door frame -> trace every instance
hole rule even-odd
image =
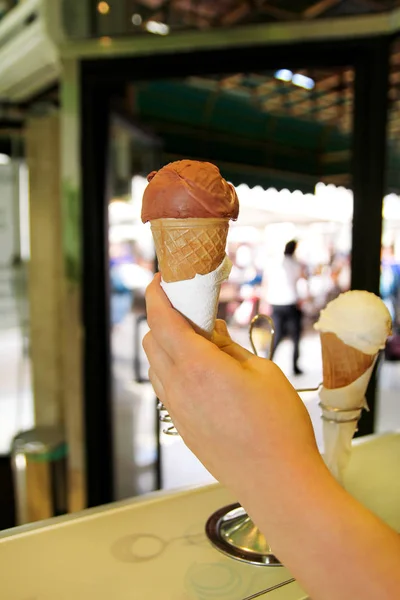
[[[83,269],[84,377],[84,408],[88,507],[113,501],[113,477],[109,318],[107,268],[108,263],[107,242],[107,172],[108,136],[113,97],[124,95],[124,85],[129,82],[223,73],[270,71],[285,67],[294,70],[306,66],[310,68],[347,66],[355,69],[355,84],[352,175],[353,179],[354,205],[352,268],[352,286],[379,294],[379,278],[385,162],[389,58],[392,36],[370,38],[273,45],[269,43],[211,50],[198,50],[127,57],[81,60],[80,65],[81,128],[81,156]],[[368,394],[370,413],[364,413],[359,426],[359,434],[372,433],[375,413],[375,383],[372,379]]]

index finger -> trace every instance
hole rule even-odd
[[[241,363],[245,363],[253,360],[255,356],[243,347],[233,341],[229,333],[225,322],[221,320],[217,320],[215,326],[212,338],[212,340],[217,347],[224,352]]]
[[[159,344],[174,362],[181,360],[183,355],[186,355],[190,344],[196,343],[201,337],[197,335],[186,319],[177,311],[172,306],[160,285],[160,277],[158,273],[146,290],[146,296],[147,318],[148,324],[155,338]]]

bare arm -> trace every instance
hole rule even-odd
[[[156,278],[147,292],[148,319],[151,331],[144,340],[144,347],[150,362],[150,377],[157,394],[167,407],[185,442],[199,458],[210,472],[233,492],[268,539],[276,553],[314,600],[393,600],[400,597],[400,537],[344,491],[328,472],[319,454],[308,414],[301,400],[277,366],[267,360],[257,358],[231,341],[224,325],[219,322],[213,344],[196,334],[186,321],[171,307]],[[371,548],[378,549],[371,561]]]
[[[285,469],[278,463],[266,469],[265,481],[250,493],[247,489],[240,492],[240,499],[254,521],[265,534],[273,549],[298,580],[313,600],[371,600],[376,599],[388,600],[400,597],[400,545],[399,536],[344,491],[319,462],[303,457]]]

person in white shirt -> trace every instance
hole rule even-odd
[[[275,338],[273,352],[274,353],[278,345],[286,335],[290,336],[293,342],[293,371],[295,375],[300,375],[302,372],[298,365],[300,350],[300,343],[302,314],[299,306],[298,285],[299,280],[303,277],[303,270],[302,266],[294,256],[297,246],[297,240],[291,240],[286,244],[283,259],[273,266],[267,274],[267,292],[266,299],[272,310],[272,316],[275,328]]]

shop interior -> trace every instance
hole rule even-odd
[[[210,476],[180,440],[159,434],[166,426],[158,423],[154,394],[147,378],[148,365],[140,343],[146,331],[144,293],[155,269],[155,254],[150,227],[141,223],[141,199],[147,183],[145,175],[159,165],[185,157],[216,162],[224,176],[236,186],[240,204],[240,218],[230,226],[227,251],[234,265],[229,281],[221,289],[219,316],[225,319],[235,340],[251,350],[248,333],[251,320],[257,313],[272,314],[265,294],[269,268],[282,256],[285,245],[291,238],[298,241],[297,256],[306,271],[300,288],[303,322],[300,363],[303,374],[294,377],[290,367],[291,339],[285,339],[274,358],[296,388],[316,387],[320,382],[321,364],[319,337],[312,329],[321,309],[340,293],[350,289],[353,203],[349,172],[351,149],[354,74],[351,68],[322,70],[299,69],[295,72],[285,69],[267,73],[240,74],[138,83],[127,88],[124,109],[111,123],[110,168],[111,192],[108,207],[109,237],[111,349],[112,353],[112,400],[114,429],[115,491],[117,499],[144,493],[159,486],[166,489],[210,481]],[[397,174],[394,168],[388,172],[390,194],[384,197],[383,218],[381,291],[396,323],[399,303],[397,272],[400,259],[400,198],[397,194]],[[385,430],[395,417],[389,391],[397,377],[395,363],[381,364],[378,387],[385,390],[385,405],[378,408],[377,429]],[[396,148],[393,142],[390,154],[392,166],[396,164]],[[398,125],[391,112],[390,127],[394,134]],[[271,168],[260,167],[266,157]]]
[[[397,597],[400,518],[400,409],[400,0],[0,0],[0,565],[0,596],[8,600],[83,599],[248,600],[263,597],[285,600]],[[208,161],[218,166],[236,213],[233,185],[239,198],[240,216],[230,224],[226,250],[233,269],[221,288],[217,316],[225,320],[234,341],[262,357],[271,357],[271,315],[285,335],[269,363],[224,342],[222,352],[196,334],[171,310],[153,327],[169,350],[153,389],[142,341],[148,330],[145,292],[159,266],[149,225],[141,222],[141,206],[148,174],[181,159]],[[346,309],[338,310],[320,335],[314,327],[326,304],[348,290],[362,290],[345,296]],[[180,294],[191,308],[201,305],[204,280],[185,282],[196,294]],[[296,272],[296,289],[276,275],[294,248],[296,260],[287,259]],[[218,481],[186,447],[175,426]],[[296,352],[300,314],[302,326],[299,358]],[[149,349],[153,377],[158,368]],[[278,315],[294,315],[291,325]],[[212,231],[225,229],[221,219]]]
[[[125,6],[117,25],[113,3],[97,4],[90,35],[69,32],[77,42],[91,36],[98,46],[86,46],[77,77],[79,102],[82,212],[81,231],[70,236],[82,256],[82,306],[78,308],[85,330],[82,346],[86,480],[89,505],[208,480],[206,474],[179,440],[163,435],[154,395],[147,379],[147,364],[140,343],[146,331],[144,291],[156,268],[151,233],[140,221],[140,207],[147,174],[165,163],[183,158],[212,161],[220,168],[222,175],[236,187],[241,206],[240,218],[231,227],[227,249],[234,266],[230,280],[222,289],[219,316],[226,319],[235,339],[249,348],[248,326],[256,312],[270,313],[265,294],[269,267],[281,254],[288,239],[298,240],[297,254],[307,273],[301,288],[304,329],[300,362],[303,375],[294,377],[290,368],[291,340],[282,342],[275,359],[296,387],[317,386],[320,380],[320,351],[312,323],[326,302],[351,286],[379,291],[379,261],[382,265],[380,289],[397,325],[398,317],[398,265],[400,261],[399,90],[400,45],[393,39],[314,41],[263,46],[263,40],[214,49],[215,40],[203,49],[165,52],[160,44],[157,52],[134,56],[112,55],[118,35],[138,33],[139,44],[152,37],[168,42],[169,32],[224,27],[227,36],[232,35],[230,25],[253,23],[253,13],[229,12],[226,5],[217,16],[182,6],[173,14],[149,5],[147,13]],[[34,426],[31,362],[29,352],[29,303],[26,278],[29,261],[29,211],[24,124],[29,115],[62,112],[71,93],[65,81],[51,86],[30,101],[3,107],[8,129],[3,129],[0,146],[0,172],[4,177],[4,219],[9,219],[16,234],[4,257],[4,311],[13,315],[3,330],[6,382],[3,394],[0,445],[5,456],[16,433]],[[400,380],[396,361],[382,361],[377,379],[377,403],[371,387],[370,412],[360,424],[360,433],[378,432],[394,427],[395,392]],[[307,15],[312,26],[318,17],[335,17],[344,6],[320,7]],[[282,21],[284,15],[264,6],[259,22]],[[383,134],[387,124],[378,118],[388,95],[387,140]],[[72,207],[75,191],[66,188],[62,190]],[[380,207],[371,209],[383,199],[383,234],[380,230]],[[384,63],[389,54],[387,91]],[[367,132],[371,119],[378,124],[373,132]],[[229,22],[218,17],[230,13]],[[385,407],[379,400],[384,389]]]

